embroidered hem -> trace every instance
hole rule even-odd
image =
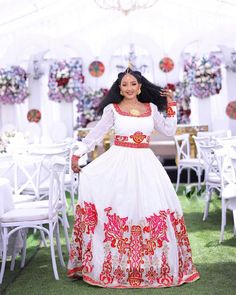
[[[200,274],[197,272],[179,279],[177,284],[171,283],[166,285],[162,284],[157,285],[153,285],[133,286],[120,284],[116,285],[107,285],[103,284],[99,281],[96,280],[85,274],[82,274],[81,268],[78,267],[73,269],[68,270],[67,274],[69,278],[82,278],[84,282],[85,282],[91,285],[106,288],[128,289],[133,289],[137,288],[140,289],[151,288],[155,289],[159,288],[176,287],[182,285],[186,283],[190,283],[194,282],[199,279],[200,279]]]

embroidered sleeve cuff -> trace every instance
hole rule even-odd
[[[168,103],[167,108],[167,116],[168,118],[172,118],[176,116],[176,106],[170,106]]]

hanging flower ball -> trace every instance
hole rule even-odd
[[[226,113],[229,118],[232,119],[236,120],[236,101],[233,101],[229,102],[226,108]]]
[[[164,59],[163,57],[159,63],[159,66],[162,71],[166,73],[171,71],[171,69],[172,71],[174,67],[174,63],[172,59],[168,57],[164,57]]]
[[[27,118],[29,122],[33,122],[38,123],[41,119],[41,112],[39,110],[35,109],[30,109],[32,110],[29,110],[27,114]]]
[[[105,70],[105,67],[103,63],[97,60],[95,61],[93,61],[89,66],[89,72],[91,76],[96,77],[101,77],[103,74]]]

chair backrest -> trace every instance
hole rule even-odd
[[[230,152],[231,149],[235,149],[234,148],[236,145],[236,136],[232,136],[230,137],[225,137],[219,138],[217,139],[218,143],[222,145],[227,147]]]
[[[231,135],[231,130],[218,130],[214,131],[200,131],[197,133],[197,137],[212,137],[216,138],[225,137],[230,137]]]
[[[186,134],[176,135],[174,137],[175,142],[177,151],[177,154],[178,160],[185,159],[189,159],[190,157],[190,149],[189,136],[190,136],[187,132]]]
[[[56,211],[57,211],[59,199],[60,200],[64,203],[65,201],[64,192],[64,182],[66,167],[66,162],[64,158],[56,156],[55,156],[51,159],[50,168],[50,174],[49,195],[49,217],[50,217],[54,216]]]
[[[0,157],[0,177],[8,178],[10,182],[11,187],[13,188],[14,184],[14,163],[13,156],[9,154],[1,154]]]
[[[24,190],[30,188],[30,194],[34,194],[38,199],[39,197],[39,192],[38,181],[40,173],[41,166],[44,159],[44,157],[42,156],[31,156],[29,155],[25,156],[21,156],[19,155],[14,157],[14,193],[16,194],[20,194],[24,193]]]
[[[202,154],[201,147],[204,146],[213,146],[217,143],[216,140],[210,137],[197,136],[193,135],[192,137],[193,137],[196,147],[197,153],[197,157],[201,159],[202,159]]]
[[[29,152],[30,154],[53,155],[54,153],[56,154],[65,151],[68,147],[68,143],[66,142],[63,142],[61,143],[42,144],[33,144],[29,146]]]
[[[216,149],[213,148],[218,166],[221,182],[221,188],[224,188],[226,185],[231,184],[235,184],[236,178],[235,174],[235,170],[233,166],[233,161],[232,161],[230,156],[229,155],[227,147],[223,146]]]
[[[211,182],[213,176],[216,180],[216,178],[220,180],[220,173],[218,168],[216,156],[215,151],[216,150],[222,146],[218,145],[215,145],[203,146],[202,144],[201,149],[202,157],[204,165],[205,171],[205,181],[207,182]]]

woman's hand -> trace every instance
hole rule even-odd
[[[79,156],[73,155],[71,159],[71,169],[72,169],[74,173],[78,173],[82,170],[81,169],[79,165],[78,162],[80,158]]]
[[[165,88],[161,91],[160,95],[167,98],[167,104],[171,103],[173,100],[173,91],[171,89]]]

